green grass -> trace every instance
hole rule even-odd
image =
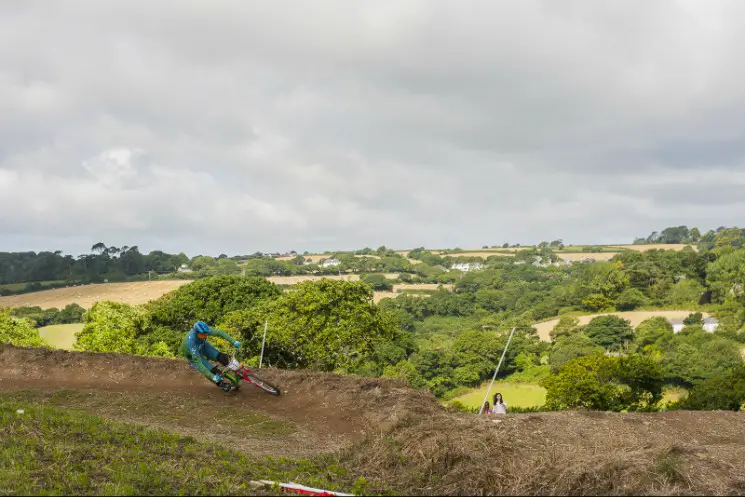
[[[535,407],[545,404],[546,390],[538,385],[500,381],[494,383],[489,395],[489,400],[491,405],[495,393],[500,392],[506,404],[510,407]],[[467,394],[454,398],[451,402],[456,400],[468,407],[481,407],[490,382],[486,382],[485,384]]]
[[[2,429],[0,440],[0,494],[7,495],[237,495],[272,493],[266,490],[250,487],[249,481],[263,479],[286,482],[290,481],[337,491],[373,493],[382,490],[369,487],[340,464],[338,457],[327,455],[311,459],[293,459],[249,456],[191,438],[80,413],[70,413],[60,409],[0,396],[0,425]],[[25,410],[23,414],[16,413],[19,408]]]
[[[39,335],[49,345],[56,348],[68,350],[72,350],[76,339],[75,334],[83,329],[84,323],[75,323],[71,324],[52,325],[40,328],[39,329]]]

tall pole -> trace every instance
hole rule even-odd
[[[260,360],[259,369],[261,369],[263,361],[264,348],[265,344],[266,337],[268,324],[268,319],[266,319],[265,322],[264,334],[263,336],[261,352],[260,356]]]
[[[511,341],[513,335],[515,331],[516,327],[513,327],[497,367],[495,370],[491,383],[487,391],[483,401],[479,410],[479,415],[482,414],[484,405],[486,403],[492,387],[495,380],[504,358],[507,350]]]

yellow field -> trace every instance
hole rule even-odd
[[[608,252],[606,253],[602,252],[600,253],[558,253],[557,256],[563,260],[572,262],[581,260],[587,258],[591,258],[597,261],[607,261],[619,253],[617,252]]]
[[[54,307],[60,309],[71,303],[76,303],[88,310],[96,301],[108,300],[136,305],[145,303],[190,282],[189,280],[161,280],[154,281],[96,284],[76,286],[42,291],[19,295],[0,297],[0,307],[38,306],[45,309]]]
[[[581,325],[586,325],[594,317],[613,314],[621,317],[630,321],[632,327],[636,327],[643,321],[650,318],[660,316],[669,319],[684,319],[691,313],[697,311],[685,310],[676,310],[674,311],[637,311],[615,312],[581,316],[577,317]],[[559,319],[552,320],[539,323],[532,325],[537,329],[539,338],[544,341],[551,342],[550,333],[559,321]],[[709,313],[702,312],[703,318],[710,317]]]
[[[68,350],[73,350],[73,345],[76,340],[75,334],[79,332],[83,329],[84,325],[83,323],[75,323],[73,324],[66,324],[46,326],[39,329],[39,335],[45,342],[53,347]]]

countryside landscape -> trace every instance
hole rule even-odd
[[[435,0],[311,1],[0,1],[0,495],[298,495],[326,496],[532,495],[745,495],[745,138],[744,1]]]
[[[0,338],[6,370],[0,375],[4,418],[13,447],[3,445],[6,464],[44,437],[61,444],[52,460],[72,476],[62,479],[26,457],[3,470],[9,493],[29,493],[43,488],[57,492],[149,493],[189,488],[196,492],[273,492],[246,481],[291,481],[312,487],[367,494],[466,493],[544,493],[590,493],[725,493],[739,487],[742,475],[731,470],[745,396],[745,303],[741,286],[745,278],[745,230],[733,227],[702,232],[684,227],[668,228],[627,245],[605,246],[565,245],[560,239],[533,246],[394,250],[385,247],[319,254],[183,255],[94,244],[89,253],[75,257],[58,252],[0,253]],[[259,390],[228,396],[191,371],[177,350],[195,320],[202,320],[241,339],[240,357],[283,388],[280,398],[263,397]],[[197,452],[220,446],[229,480],[188,481],[186,467],[198,463],[187,452],[165,466],[160,462],[143,474],[122,468],[96,478],[96,459],[77,459],[103,442],[101,436],[125,445],[128,456],[104,452],[102,458],[149,458],[145,444],[156,444],[165,455],[186,443]],[[478,446],[500,442],[526,465],[488,461]],[[500,392],[508,406],[506,418],[478,413],[486,395]],[[571,440],[571,453],[548,460],[546,453],[566,444]],[[692,481],[692,470],[718,477]],[[215,346],[228,353],[230,346],[214,338]],[[492,377],[504,351],[504,360],[493,384]]]

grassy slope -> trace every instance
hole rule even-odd
[[[76,339],[75,334],[83,329],[83,323],[75,323],[73,324],[67,324],[46,326],[39,329],[39,334],[44,341],[53,347],[67,350],[71,350]]]
[[[536,385],[522,383],[502,382],[499,381],[494,383],[489,395],[490,404],[492,403],[493,395],[499,391],[502,395],[504,400],[507,405],[513,407],[533,407],[545,404],[546,390],[540,386]],[[481,406],[485,395],[489,387],[489,381],[482,386],[454,399],[469,407],[477,407]]]
[[[21,401],[0,395],[0,424],[3,428],[3,436],[0,441],[0,494],[117,495],[170,495],[177,494],[204,495],[241,495],[263,493],[247,484],[252,480],[293,481],[312,486],[340,490],[361,489],[353,476],[331,456],[295,460],[251,457],[191,438],[129,424],[110,421],[99,417]],[[16,413],[19,408],[25,410],[23,414]]]

